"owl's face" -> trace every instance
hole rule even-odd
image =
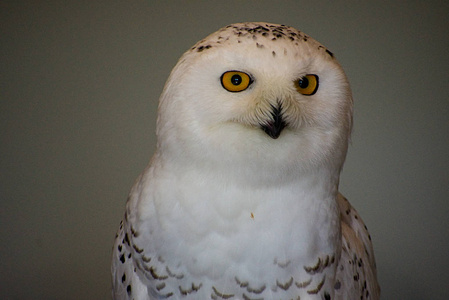
[[[270,162],[287,166],[319,165],[332,161],[337,169],[341,167],[345,157],[352,119],[352,100],[350,88],[343,71],[331,52],[309,37],[291,27],[262,23],[243,23],[229,26],[211,35],[184,54],[171,74],[161,98],[158,127],[159,145],[177,153],[203,162],[209,159],[215,163],[224,161],[227,165],[249,160],[255,163]]]

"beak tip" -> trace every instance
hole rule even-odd
[[[281,133],[285,126],[285,123],[281,122],[282,123],[275,124],[271,123],[267,124],[265,124],[261,126],[265,133],[269,135],[271,138],[276,139],[280,136]]]
[[[282,131],[286,126],[286,124],[284,120],[283,119],[282,106],[279,102],[277,107],[272,105],[272,109],[271,116],[273,118],[265,123],[261,124],[262,129],[268,134],[271,138],[276,139],[279,137]]]

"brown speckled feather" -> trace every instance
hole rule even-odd
[[[339,194],[337,199],[341,212],[342,240],[342,249],[341,256],[337,270],[337,278],[335,286],[335,293],[336,299],[344,299],[348,300],[355,299],[379,299],[380,295],[380,288],[377,281],[374,253],[370,235],[365,224],[357,212],[343,195]]]

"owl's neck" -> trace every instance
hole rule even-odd
[[[208,200],[209,204],[217,203],[218,208],[223,203],[230,204],[237,200],[236,207],[242,207],[247,203],[249,207],[255,203],[268,202],[272,201],[278,203],[290,197],[299,203],[314,205],[318,203],[326,206],[325,201],[335,201],[338,192],[339,176],[340,170],[327,166],[316,168],[303,169],[292,166],[281,166],[277,168],[273,164],[269,166],[253,165],[249,164],[244,166],[234,165],[212,165],[202,161],[194,166],[185,163],[179,164],[174,161],[157,160],[162,163],[154,167],[155,172],[162,174],[172,185],[173,191],[179,190],[183,193],[191,193],[193,198],[203,197]]]
[[[272,188],[276,189],[285,185],[304,186],[305,193],[310,189],[328,189],[338,186],[341,167],[340,159],[336,159],[332,162],[326,161],[312,162],[302,159],[300,154],[288,152],[283,153],[275,150],[265,154],[256,153],[244,154],[240,151],[226,155],[216,155],[212,157],[198,153],[189,154],[177,149],[166,156],[157,154],[162,171],[180,181],[189,181],[203,183],[209,182],[209,186],[230,186],[255,189],[264,188]]]

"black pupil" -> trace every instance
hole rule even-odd
[[[240,75],[236,74],[232,76],[231,79],[231,83],[236,86],[241,84],[242,83],[242,79]]]
[[[298,83],[299,87],[303,89],[307,88],[309,84],[309,80],[305,77],[302,77],[304,78],[299,79]]]

